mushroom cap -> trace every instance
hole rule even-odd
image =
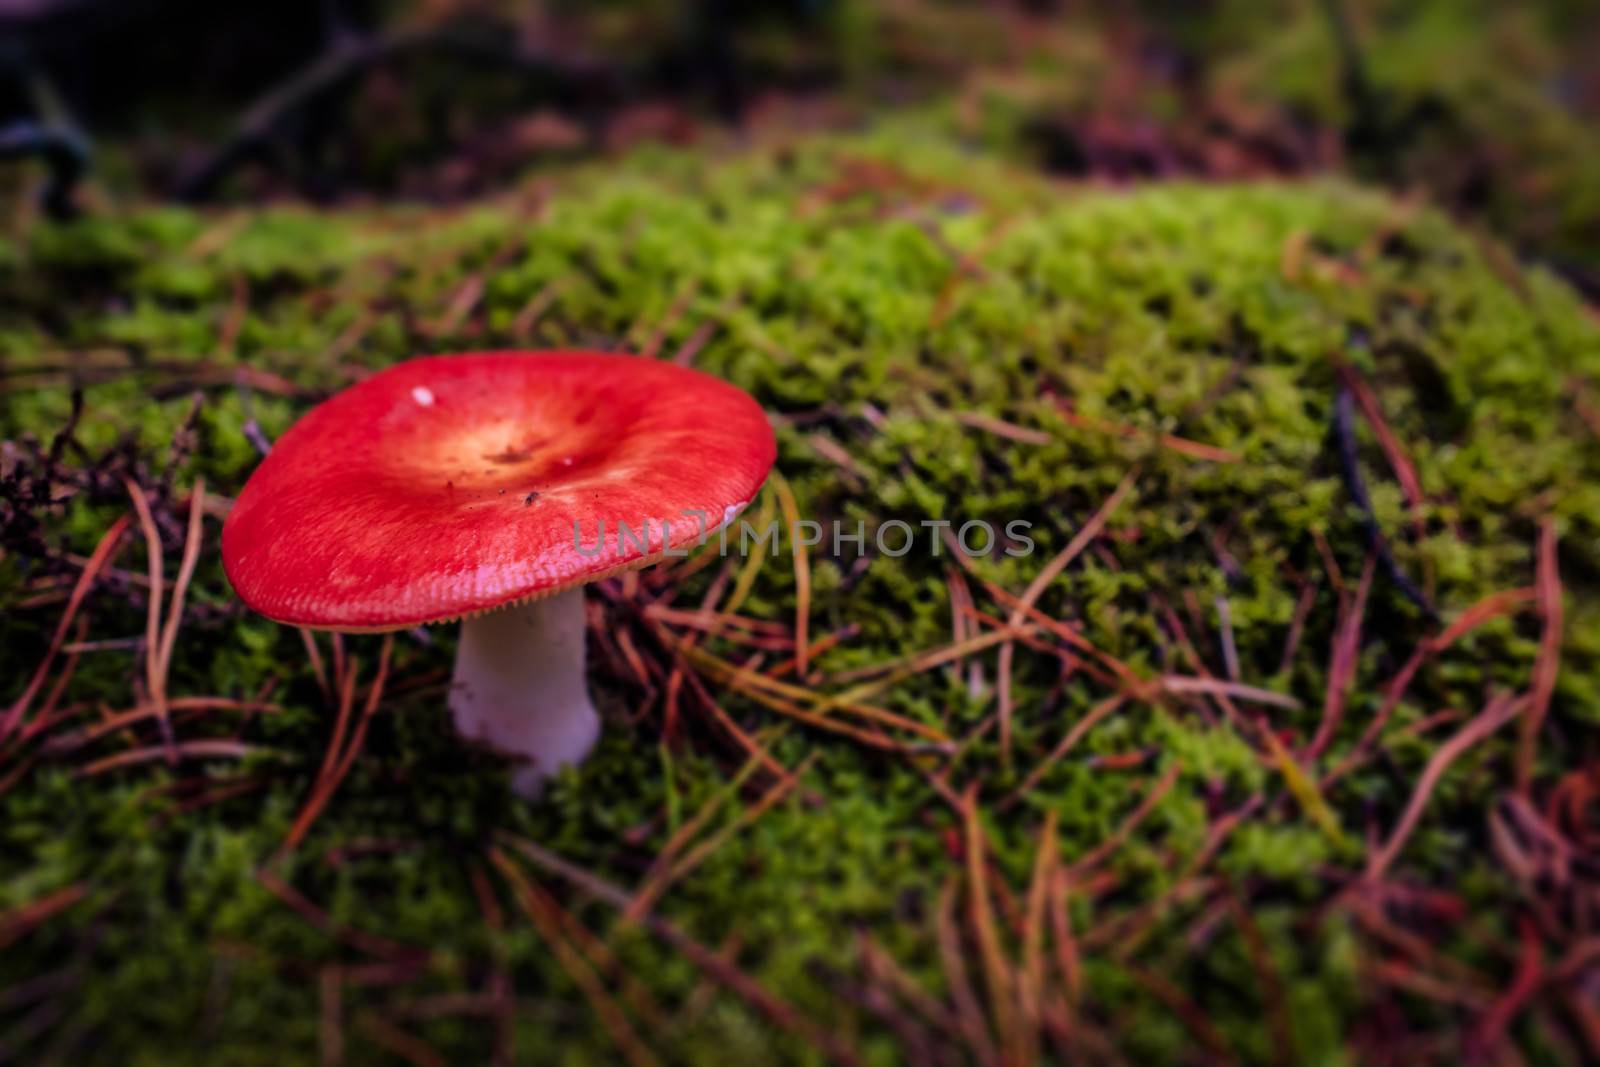
[[[685,548],[725,523],[758,492],[775,458],[775,436],[761,408],[744,391],[711,376],[664,362],[589,351],[479,353],[414,359],[377,373],[314,408],[284,434],[243,487],[223,527],[224,571],[245,603],[267,617],[301,626],[348,631],[380,631],[448,620],[547,595],[660,559],[666,550]],[[606,535],[596,551],[597,523]],[[631,532],[619,540],[619,522]]]

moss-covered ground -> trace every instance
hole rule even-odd
[[[693,156],[647,151],[618,166],[551,173],[471,210],[209,213],[151,209],[30,230],[0,250],[6,552],[0,578],[0,1061],[136,1064],[590,1062],[1346,1062],[1370,1059],[1573,1063],[1596,1055],[1595,723],[1600,717],[1600,326],[1570,290],[1424,209],[1341,183],[1104,190],[1053,184],[962,148],[935,122],[904,121],[868,134]],[[686,361],[750,390],[778,425],[778,472],[761,507],[868,529],[869,550],[693,561],[592,590],[593,677],[608,723],[599,753],[532,804],[508,796],[502,767],[454,737],[442,707],[453,632],[313,639],[249,614],[232,597],[217,559],[220,518],[269,441],[326,393],[410,355],[489,347],[616,347]],[[1032,555],[879,554],[870,533],[888,519],[1032,522]],[[167,660],[148,642],[151,568],[135,498],[158,536],[164,622],[194,513],[198,554]],[[1069,547],[1060,576],[1034,582]]]

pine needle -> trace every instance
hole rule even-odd
[[[824,1028],[772,993],[734,963],[686,935],[675,925],[656,915],[646,914],[639,920],[653,934],[680,952],[704,973],[738,996],[779,1029],[795,1034],[811,1044],[833,1062],[852,1066],[860,1063],[859,1057],[832,1031]],[[630,906],[631,898],[626,892],[529,840],[502,833],[499,837],[502,843],[546,871],[559,877],[621,912]]]
[[[76,771],[76,777],[89,777],[110,771],[160,760],[173,764],[185,759],[241,759],[253,754],[264,753],[268,750],[231,740],[195,740],[128,751],[95,761]]]
[[[1219,696],[1291,710],[1298,710],[1303,704],[1296,698],[1251,685],[1212,678],[1167,675],[1159,680],[1160,687],[1167,692],[1175,694],[1199,693],[1214,696]]]
[[[1008,621],[1008,627],[1015,628],[1020,626],[1045,589],[1063,572],[1067,565],[1092,543],[1133,488],[1140,469],[1136,467],[1130,469],[1110,496],[1061,551],[1045,565],[1023,592]],[[1012,745],[1012,668],[1015,651],[1015,643],[1008,641],[1001,646],[998,670],[999,700],[999,735],[1002,758],[1009,762]]]
[[[1016,627],[1005,627],[962,640],[942,647],[914,653],[883,663],[856,668],[830,679],[835,685],[866,678],[870,679],[840,693],[824,703],[838,702],[842,704],[856,702],[910,678],[951,662],[956,662],[1001,643],[1037,633],[1037,629],[1030,625]]]
[[[823,729],[847,734],[879,747],[885,747],[886,738],[879,738],[843,724],[827,712],[839,711],[885,726],[921,736],[935,743],[948,743],[949,737],[936,728],[874,706],[822,696],[807,688],[788,684],[755,671],[746,670],[670,635],[665,635],[666,642],[697,667],[707,672],[728,687],[765,706]],[[814,704],[812,708],[803,708],[801,704]],[[899,747],[888,741],[887,747]]]
[[[356,1027],[375,1043],[412,1067],[449,1067],[449,1062],[427,1042],[390,1021],[369,1011],[357,1016]]]
[[[1502,693],[1491,699],[1483,711],[1453,736],[1438,747],[1428,762],[1398,823],[1385,844],[1371,855],[1365,873],[1366,882],[1378,882],[1400,853],[1419,820],[1439,781],[1458,757],[1505,725],[1525,708],[1529,698]]]
[[[1120,693],[1098,703],[1082,717],[1076,721],[1056,746],[998,806],[1003,810],[1013,805],[1030,792],[1047,773],[1097,724],[1116,711],[1125,703],[1127,698]]]
[[[1370,554],[1366,560],[1353,601],[1346,606],[1336,631],[1330,654],[1323,712],[1318,729],[1306,753],[1308,760],[1315,760],[1328,746],[1343,718],[1349,691],[1359,659],[1359,649],[1363,618],[1375,571],[1376,558]]]
[[[986,1065],[999,1063],[993,1039],[967,972],[965,954],[955,916],[957,888],[956,876],[952,875],[941,891],[936,918],[936,938],[944,975],[969,1052],[978,1063]]]
[[[1516,771],[1517,788],[1525,794],[1529,791],[1533,775],[1539,734],[1548,712],[1558,676],[1564,617],[1563,594],[1557,559],[1557,537],[1553,518],[1547,516],[1541,525],[1539,542],[1536,585],[1538,607],[1543,623],[1539,653],[1534,668],[1533,683],[1527,710],[1521,726]]]
[[[1059,856],[1059,846],[1056,839],[1058,822],[1054,809],[1047,812],[1039,834],[1027,898],[1022,936],[1022,964],[1017,973],[1019,1011],[1025,1026],[1023,1031],[1030,1046],[1022,1058],[1031,1063],[1037,1056],[1036,1036],[1042,1028],[1046,977],[1045,924],[1049,893]]]
[[[1136,807],[1111,835],[1073,865],[1071,869],[1073,881],[1080,881],[1086,874],[1115,853],[1137,828],[1155,809],[1176,783],[1183,769],[1182,761],[1174,760],[1162,777],[1148,789]]]
[[[113,713],[95,724],[49,738],[44,747],[52,753],[71,751],[135,724],[154,717],[159,713],[154,705],[147,703],[128,710]],[[169,700],[165,708],[168,713],[183,712],[230,711],[248,714],[257,713],[270,714],[282,711],[279,705],[256,701],[246,701],[217,697],[181,697]]]
[[[146,544],[149,589],[147,603],[146,644],[146,685],[167,750],[169,763],[177,763],[174,739],[166,708],[166,678],[161,669],[161,605],[164,575],[162,544],[145,493],[139,485],[130,478],[124,478],[124,484],[134,505]]]
[[[491,848],[490,859],[511,885],[515,899],[562,968],[578,987],[631,1067],[649,1067],[658,1061],[645,1045],[621,1008],[606,988],[590,964],[563,935],[556,914],[558,907],[552,898],[521,871],[500,848]]]
[[[365,703],[347,745],[344,740],[349,725],[358,665],[353,658],[343,672],[340,707],[334,733],[324,754],[323,762],[308,798],[285,840],[273,857],[279,862],[293,852],[309,831],[350,770],[363,745],[368,725],[381,700],[388,673],[394,642],[393,633],[386,633],[383,638],[376,675],[368,691]]]
[[[169,675],[172,656],[178,631],[182,621],[185,598],[197,564],[201,543],[201,522],[204,512],[205,488],[203,479],[197,479],[190,495],[188,523],[184,549],[179,571],[174,587],[161,637],[159,660],[159,669],[164,694]]]
[[[89,895],[87,888],[81,884],[73,884],[0,914],[0,950],[4,950],[53,916],[69,908]]]
[[[770,758],[771,742],[761,747],[759,752],[750,756],[734,777],[719,789],[685,822],[671,836],[651,864],[634,895],[632,903],[621,917],[624,924],[634,922],[652,906],[661,891],[652,889],[654,884],[668,875],[676,858],[710,821],[726,802],[738,793],[766,758]]]
[[[762,815],[787,797],[816,760],[818,753],[812,753],[789,776],[775,783],[753,804],[743,810],[735,820],[712,835],[672,863],[653,880],[641,888],[624,919],[636,920],[652,907],[670,886],[680,881],[714,854],[734,836],[755,822]]]
[[[123,514],[114,521],[101,538],[88,561],[82,568],[45,654],[25,688],[7,711],[5,718],[0,724],[0,742],[6,741],[18,727],[40,689],[64,643],[68,632],[95,580],[114,554],[131,523],[131,516]]]
[[[969,915],[985,974],[995,1031],[1008,1045],[1016,1033],[1014,984],[1001,942],[993,910],[987,874],[988,847],[979,818],[977,799],[977,788],[974,784],[962,795],[962,809],[965,837],[965,856],[967,872],[967,899]]]

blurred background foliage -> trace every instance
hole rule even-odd
[[[1500,231],[1524,254],[1550,263],[1591,293],[1600,290],[1600,41],[1600,8],[1577,0],[1501,4],[1487,0],[1145,0],[1135,3],[782,0],[752,5],[725,0],[290,0],[269,4],[215,4],[198,0],[21,0],[0,10],[0,114],[75,130],[94,145],[89,196],[256,200],[264,197],[457,199],[478,194],[537,164],[617,152],[643,139],[685,143],[773,128],[852,125],[897,104],[950,102],[972,134],[1068,177],[1131,179],[1189,172],[1222,178],[1336,169],[1427,195]]]

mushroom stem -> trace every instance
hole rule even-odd
[[[561,766],[581,762],[595,744],[601,723],[589,696],[585,669],[586,633],[583,592],[580,587],[522,605],[466,619],[462,626],[449,702],[458,729],[464,736],[481,741],[500,752],[524,758],[528,763],[514,772],[511,788],[524,797],[536,797],[546,779]]]

